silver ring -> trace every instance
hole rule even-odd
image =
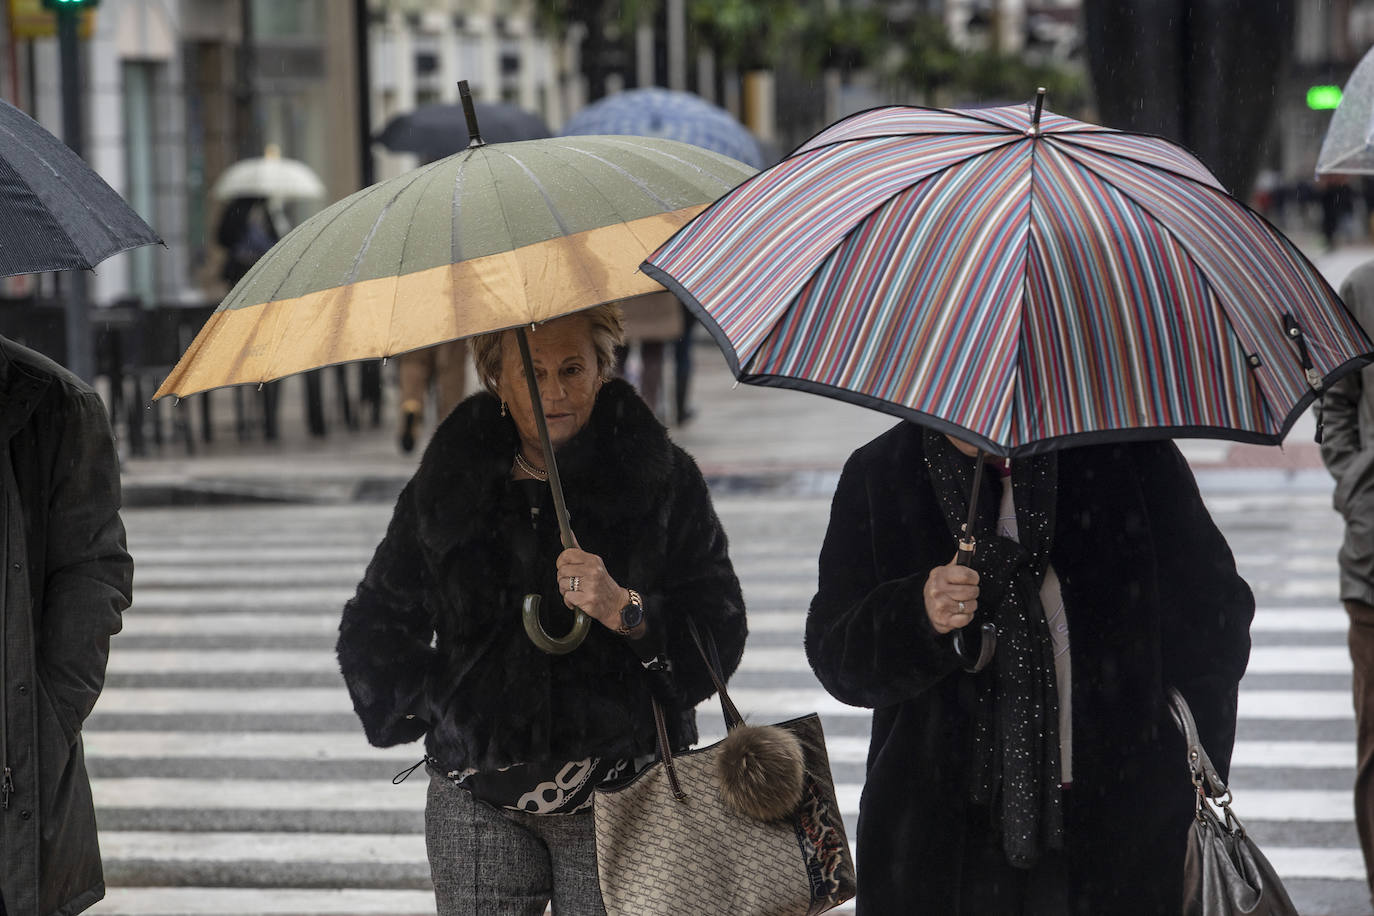
[[[965,602],[963,601],[957,601],[958,609],[960,614],[966,613]]]
[[[576,576],[570,576],[570,582],[569,591],[572,592],[578,591],[580,582],[580,577]]]

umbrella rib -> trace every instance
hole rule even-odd
[[[1088,147],[1081,147],[1103,156],[1117,157],[1149,169],[1161,171],[1213,192],[1229,193],[1218,184],[1214,186],[1176,169],[1166,164],[1143,160],[1123,151],[1114,150],[1106,152]],[[1061,134],[1044,135],[1055,147],[1095,175],[1100,174],[1073,153],[1075,149],[1080,148],[1073,136]],[[1170,146],[1178,145],[1161,136],[1140,132],[1109,131],[1120,136],[1137,137],[1164,143]]]
[[[431,184],[438,180],[441,173],[437,163],[433,163],[419,176],[413,181],[408,183],[383,206],[361,247],[350,272],[349,283],[353,283],[361,266],[362,259],[385,218],[398,198],[420,182],[426,180]],[[397,256],[397,268],[394,274],[398,277],[405,262],[406,250],[413,233],[416,213],[412,209],[410,223],[402,240],[400,250]],[[394,327],[399,306],[398,293],[400,284],[393,284],[391,301],[387,324],[388,344],[389,349],[391,331]],[[425,196],[428,186],[420,192],[421,196]],[[466,163],[471,157],[467,156],[462,160],[462,164]],[[456,245],[456,231],[453,243]]]
[[[592,159],[620,173],[665,211],[676,209],[660,197],[641,179],[632,173],[589,150],[568,145],[563,148]],[[609,203],[605,196],[601,195],[602,199]],[[585,178],[579,171],[578,176]],[[595,183],[588,181],[595,188]]]
[[[121,248],[115,228],[105,220],[103,214],[92,206],[85,195],[78,192],[65,175],[54,167],[46,156],[38,149],[18,135],[7,125],[0,126],[10,138],[11,144],[21,147],[46,168],[52,175],[103,229],[105,229],[108,240],[116,246],[111,253],[126,249]],[[59,222],[57,224],[75,251],[80,251],[81,247],[73,237],[66,226]],[[23,182],[37,197],[38,193],[28,181]],[[23,180],[21,175],[17,170],[15,174]]]
[[[688,161],[661,147],[647,147],[608,137],[606,141],[608,145],[629,149],[645,154],[657,155],[668,159],[684,168],[689,169],[719,182],[726,192],[738,186],[733,181],[708,170],[699,163]],[[593,152],[568,146],[570,150],[588,155],[616,170],[642,185],[632,173],[598,156]],[[670,203],[659,201],[666,208],[671,208]]]
[[[904,106],[881,105],[858,111],[845,117],[846,121],[874,112],[898,109],[906,111],[919,111],[948,114],[953,113],[970,120],[996,128],[1001,132],[1013,134],[1017,140],[1023,137],[1021,133],[1004,123],[981,116],[978,109],[959,109],[955,110],[923,106],[908,105]],[[928,135],[924,130],[909,130],[905,131],[877,133],[834,140],[805,150],[805,154],[827,149],[845,144],[880,139],[898,139]],[[1079,134],[1119,134],[1118,130],[1079,122],[1073,130],[1054,131],[1052,136],[1069,136]],[[789,159],[798,154],[810,142],[833,128],[833,124],[818,131],[782,158]],[[952,135],[960,131],[951,131]]]
[[[1172,243],[1180,254],[1194,269],[1198,282],[1216,306],[1233,341],[1240,345],[1242,352],[1249,352],[1244,340],[1223,301],[1193,251],[1169,225],[1156,217],[1126,190],[1065,149],[1061,150],[1067,160],[1087,172],[1115,192]],[[1283,420],[1275,415],[1270,398],[1256,381],[1256,386],[1260,393],[1260,406],[1269,421]],[[1212,193],[1225,193],[1200,182],[1193,182],[1198,186],[1206,189]],[[1248,211],[1248,207],[1235,201]],[[1189,176],[1178,176],[1187,180]],[[1173,175],[1172,170],[1164,169]],[[1286,243],[1286,237],[1280,236]]]

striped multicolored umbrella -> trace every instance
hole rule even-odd
[[[886,106],[840,121],[711,206],[650,257],[642,267],[686,302],[712,331],[740,380],[828,394],[930,425],[1000,455],[1028,454],[1087,442],[1166,436],[1213,437],[1277,444],[1323,386],[1366,362],[1372,344],[1327,283],[1283,235],[1227,193],[1200,162],[1170,142],[1040,113],[1038,105],[960,111]]]

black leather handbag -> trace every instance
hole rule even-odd
[[[1197,797],[1195,818],[1189,832],[1185,863],[1182,913],[1186,916],[1298,916],[1298,912],[1272,866],[1248,835],[1231,808],[1232,796],[1204,750],[1190,707],[1176,688],[1169,688],[1170,711],[1185,739],[1189,766]]]

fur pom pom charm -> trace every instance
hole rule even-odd
[[[723,802],[735,813],[761,821],[773,821],[790,815],[802,800],[804,760],[801,742],[790,731],[774,726],[738,725],[721,743],[717,764]]]

